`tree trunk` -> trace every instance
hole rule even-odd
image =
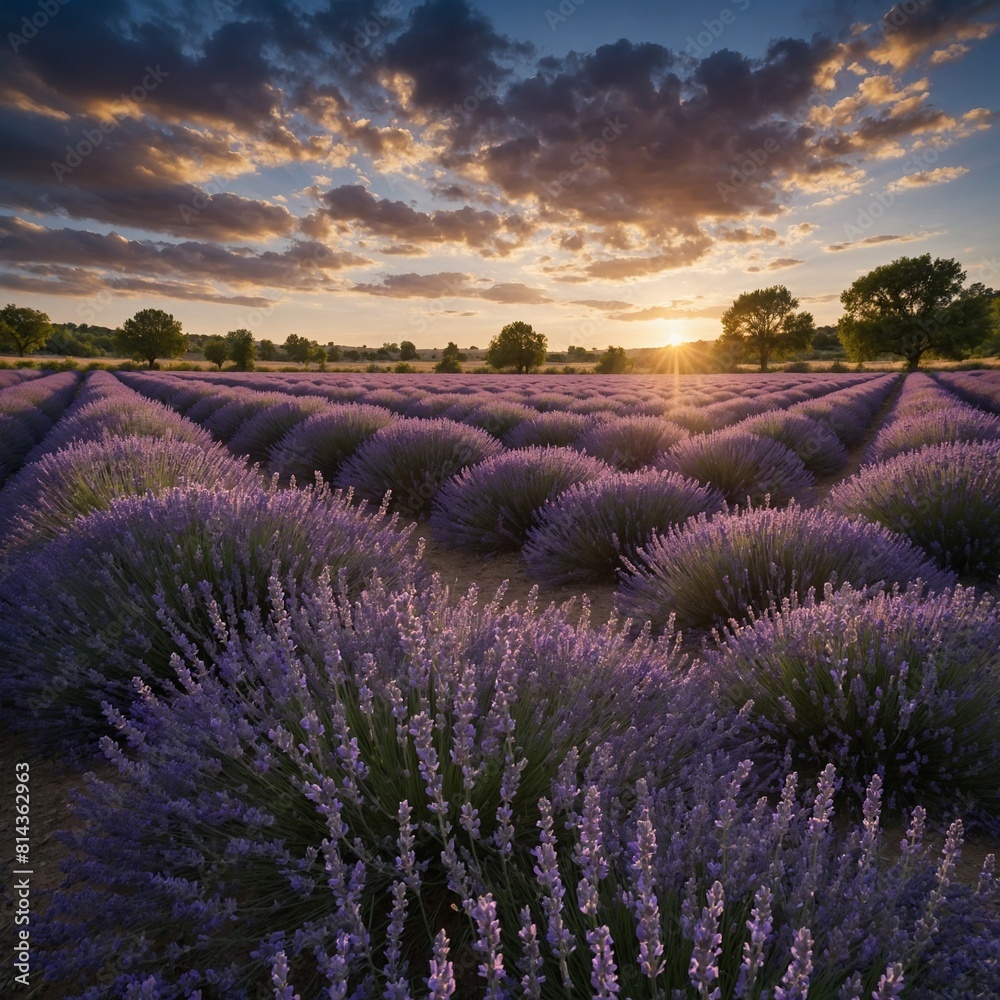
[[[918,370],[921,354],[919,353],[906,355],[907,364],[906,368],[907,372],[913,372]]]

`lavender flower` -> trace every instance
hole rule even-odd
[[[797,455],[776,440],[733,429],[688,438],[675,445],[656,463],[658,468],[675,471],[721,491],[729,503],[738,504],[763,504],[768,499],[777,506],[787,503],[793,499],[806,500],[810,498],[814,479]]]
[[[524,555],[532,575],[552,583],[615,582],[626,560],[635,560],[640,547],[649,541],[654,532],[663,532],[699,513],[715,513],[722,508],[722,496],[716,492],[676,473],[646,470],[635,473],[610,473],[569,489],[539,510],[537,526],[529,531]]]
[[[831,508],[851,517],[863,517],[901,534],[926,551],[940,565],[976,582],[993,582],[1000,573],[1000,440],[983,443],[963,443],[928,446],[864,469],[855,476],[837,486],[826,500]]]
[[[443,419],[435,420],[404,419],[385,426],[366,441],[341,467],[335,482],[345,488],[352,487],[358,498],[381,503],[386,493],[391,493],[392,507],[411,518],[428,511],[434,494],[448,479],[463,469],[500,453],[502,448],[499,442],[478,428],[466,427]]]
[[[916,548],[879,526],[814,509],[806,510],[794,505],[784,509],[759,508],[742,513],[695,518],[655,538],[642,549],[620,585],[616,597],[620,613],[663,627],[673,613],[680,628],[710,628],[745,616],[750,608],[757,615],[773,603],[795,594],[804,595],[813,587],[820,593],[828,581],[883,587],[922,579],[933,587],[944,586],[951,578],[936,569]]]
[[[592,424],[579,438],[577,447],[616,468],[627,471],[633,471],[651,463],[661,454],[688,436],[688,432],[683,428],[664,419],[650,416],[623,416]]]
[[[601,462],[567,448],[528,448],[497,455],[467,469],[446,483],[435,496],[430,525],[435,538],[443,544],[489,552],[521,547],[534,524],[542,507],[571,486],[598,478],[606,468]]]

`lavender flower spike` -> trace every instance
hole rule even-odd
[[[792,960],[779,986],[775,989],[774,1000],[807,1000],[811,973],[813,969],[812,954],[812,937],[808,927],[803,927],[797,931],[791,948]]]
[[[719,979],[719,960],[722,950],[722,936],[718,929],[723,912],[724,896],[723,888],[720,882],[716,879],[708,893],[707,905],[703,909],[702,915],[694,927],[694,946],[689,968],[690,983],[698,989],[698,995],[704,1000],[721,1000],[722,994],[720,987],[712,988],[712,984]]]
[[[435,936],[433,957],[430,961],[430,977],[426,980],[429,991],[429,1000],[446,1000],[455,993],[456,987],[454,976],[453,963],[448,960],[449,942],[447,935],[443,929]]]

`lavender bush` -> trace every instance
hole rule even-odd
[[[674,614],[678,629],[708,629],[766,611],[771,604],[796,594],[805,596],[811,588],[821,594],[827,583],[883,588],[920,579],[936,590],[954,581],[951,575],[938,569],[920,549],[879,525],[858,521],[831,512],[792,505],[784,509],[760,508],[707,518],[701,515],[654,538],[628,567],[615,597],[620,614],[663,628]]]
[[[293,428],[273,446],[269,454],[269,467],[285,481],[294,476],[299,483],[310,483],[317,472],[327,481],[333,480],[343,462],[353,454],[361,444],[383,428],[398,418],[385,408],[366,404],[332,404]]]
[[[914,414],[897,419],[880,431],[865,455],[866,463],[873,464],[885,461],[905,452],[920,450],[923,446],[963,442],[980,442],[1000,440],[1000,418],[967,405],[953,405],[928,413]]]
[[[79,518],[99,510],[106,510],[118,497],[161,492],[169,488],[196,484],[223,489],[255,481],[243,463],[229,456],[222,447],[214,443],[198,444],[177,440],[168,433],[166,437],[112,436],[73,443],[24,467],[0,494],[0,550],[11,550],[53,539]]]
[[[652,463],[660,454],[688,436],[688,432],[678,425],[664,419],[650,416],[623,416],[591,424],[578,440],[577,447],[609,464],[626,471],[632,471]]]
[[[226,610],[251,607],[265,596],[268,576],[275,572],[290,585],[308,590],[325,570],[343,576],[342,587],[354,594],[374,572],[391,581],[416,573],[407,531],[400,532],[384,511],[372,517],[352,506],[349,498],[322,488],[284,492],[245,482],[221,491],[196,485],[169,489],[158,495],[128,496],[113,501],[107,509],[77,520],[52,541],[0,571],[0,639],[10,655],[11,668],[0,681],[6,715],[33,730],[38,738],[85,740],[101,725],[100,700],[123,705],[133,697],[132,678],[138,675],[157,688],[171,674],[172,632],[182,628],[209,649],[219,640],[202,605],[209,596]]]
[[[634,473],[613,473],[569,489],[540,511],[538,525],[529,532],[524,554],[531,575],[551,583],[616,583],[625,560],[635,560],[639,547],[647,543],[654,532],[663,532],[699,513],[715,513],[724,506],[721,494],[676,473],[653,470],[645,470]]]
[[[226,404],[218,408],[205,419],[203,426],[217,439],[225,443],[229,442],[245,422],[271,407],[288,401],[288,396],[279,392],[260,392],[249,389],[242,389],[233,391],[232,397]]]
[[[805,500],[810,497],[814,480],[798,456],[778,441],[743,431],[730,430],[690,437],[677,444],[656,462],[658,468],[677,472],[721,491],[728,502],[735,504],[763,504],[769,496],[771,504],[782,505],[794,499]]]
[[[878,523],[918,544],[942,567],[976,582],[995,583],[1000,572],[1000,441],[981,443],[960,443],[929,446],[865,468],[835,488],[826,501],[831,509],[853,517],[859,516]]]
[[[524,422],[537,416],[535,411],[512,400],[501,399],[495,400],[488,399],[456,418],[465,424],[480,428],[496,438],[502,438]],[[455,408],[446,415],[451,417]]]
[[[824,601],[807,600],[801,607],[788,602],[783,609],[727,633],[720,648],[707,654],[705,670],[727,701],[739,707],[751,701],[750,716],[769,737],[778,756],[791,746],[796,768],[816,776],[831,761],[842,777],[842,791],[860,811],[870,780],[880,777],[885,805],[895,814],[921,804],[940,816],[977,812],[998,824],[1000,806],[1000,620],[995,601],[958,588],[927,597],[918,586],[905,593],[867,595],[846,585],[838,593],[826,592]]]
[[[990,910],[996,892],[987,868],[975,893],[952,885],[963,830],[954,823],[937,866],[922,843],[922,814],[915,810],[898,864],[881,864],[880,784],[870,783],[863,823],[842,835],[833,819],[836,770],[827,766],[812,790],[790,775],[773,803],[759,796],[752,766],[721,751],[724,725],[664,644],[569,624],[564,610],[504,609],[497,600],[480,612],[472,595],[451,607],[443,589],[368,590],[348,612],[329,590],[301,600],[272,581],[267,605],[246,615],[241,636],[220,609],[215,631],[226,639],[204,660],[181,641],[176,693],[167,704],[146,693],[128,717],[112,713],[121,736],[103,746],[124,780],[91,779],[79,802],[67,890],[58,894],[37,933],[47,976],[70,997],[145,991],[172,998],[201,990],[237,1000],[266,994],[316,996],[549,996],[706,997],[717,989],[732,997],[860,998],[918,975],[923,989],[988,983],[1000,949]],[[927,963],[943,946],[954,959],[946,969]]]
[[[543,505],[571,486],[598,478],[607,467],[599,460],[567,448],[523,448],[500,454],[468,468],[444,484],[434,498],[430,524],[435,539],[447,545],[487,552],[520,548],[538,519],[538,513]]]
[[[288,399],[265,409],[243,423],[229,441],[228,446],[233,455],[246,456],[249,462],[263,464],[267,462],[270,449],[292,429],[310,417],[325,411],[329,405],[324,399],[303,397]]]
[[[381,429],[361,445],[351,458],[344,462],[336,478],[336,485],[353,488],[357,497],[378,503],[391,490],[391,506],[406,517],[417,517],[429,511],[433,495],[451,477],[463,469],[500,453],[504,449],[500,443],[484,431],[442,419],[428,420],[411,418],[399,420]]]
[[[567,411],[553,411],[541,413],[517,425],[504,436],[504,443],[512,449],[536,446],[573,446],[590,422],[585,416]]]
[[[767,413],[747,419],[736,426],[736,430],[745,431],[775,440],[791,450],[800,458],[808,471],[816,475],[830,474],[842,468],[847,463],[847,454],[839,439],[829,426],[802,413],[780,411]]]

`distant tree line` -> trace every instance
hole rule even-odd
[[[717,340],[627,353],[623,347],[611,345],[602,353],[572,344],[565,353],[548,353],[547,338],[523,320],[507,323],[487,347],[485,370],[535,372],[545,363],[568,360],[592,364],[600,374],[621,374],[632,370],[637,357],[648,371],[681,373],[732,370],[749,362],[768,372],[770,364],[795,357],[838,354],[860,364],[886,355],[903,358],[909,370],[916,370],[924,356],[960,360],[979,352],[982,357],[1000,354],[1000,293],[977,282],[965,288],[965,273],[956,261],[925,256],[901,257],[856,279],[839,297],[845,311],[836,326],[816,327],[811,313],[798,310],[799,302],[783,284],[741,293],[722,315],[722,334]],[[251,370],[257,360],[326,367],[328,363],[369,361],[369,370],[380,370],[378,362],[396,362],[395,371],[414,371],[408,362],[421,356],[412,341],[385,342],[378,348],[338,348],[292,333],[279,345],[269,339],[255,340],[252,331],[241,327],[222,336],[186,335],[179,320],[159,309],[142,309],[116,329],[85,324],[53,324],[44,312],[10,303],[0,311],[0,348],[23,355],[40,353],[89,358],[120,354],[154,367],[158,359],[176,358],[193,349],[220,369],[229,361],[236,370]],[[468,356],[450,341],[435,366],[436,372],[460,372]]]

